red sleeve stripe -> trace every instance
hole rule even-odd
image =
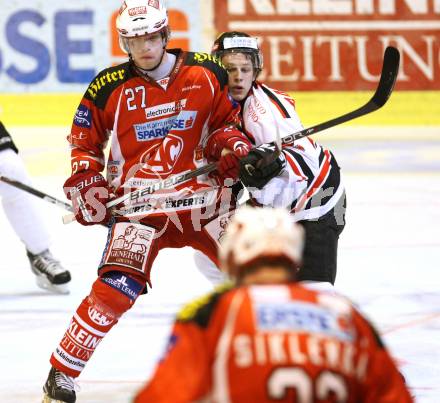
[[[271,100],[272,104],[276,107],[280,114],[283,118],[289,118],[290,116],[288,115],[286,110],[281,108],[280,104],[272,99]]]
[[[295,159],[287,152],[284,152],[286,159],[295,174],[296,175],[302,179],[307,181],[307,178],[302,171],[300,167],[297,163]]]
[[[294,213],[302,210],[307,203],[314,195],[320,188],[325,181],[329,174],[330,170],[330,165],[331,155],[329,151],[325,149],[325,159],[322,166],[319,174],[311,185],[308,190],[301,198],[298,202],[294,209],[292,210]]]
[[[275,94],[270,91],[269,89],[264,86],[261,87],[266,94],[270,99],[270,100],[278,110],[282,117],[285,118],[289,118],[291,117],[288,112],[284,106]]]
[[[316,144],[312,138],[311,137],[307,137],[307,138],[314,148],[316,148]]]

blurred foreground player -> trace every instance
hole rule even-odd
[[[0,195],[3,208],[7,218],[18,237],[24,243],[32,271],[35,275],[37,284],[40,288],[57,293],[68,293],[67,285],[71,279],[70,273],[61,266],[60,262],[53,257],[49,249],[50,241],[50,235],[44,224],[44,220],[38,210],[38,204],[34,196],[0,181]],[[24,164],[10,135],[0,121],[0,174],[28,185],[30,185],[31,181]]]
[[[221,267],[235,282],[235,286],[215,292],[185,307],[179,315],[174,326],[164,360],[160,362],[152,379],[135,399],[135,403],[152,402],[192,402],[203,398],[211,402],[349,402],[392,403],[412,401],[401,376],[377,333],[368,321],[343,297],[306,288],[293,281],[302,258],[304,231],[300,225],[291,223],[287,211],[279,209],[245,207],[238,210],[228,226],[220,252]]]

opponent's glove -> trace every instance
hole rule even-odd
[[[74,174],[66,180],[64,187],[64,191],[68,199],[72,201],[75,217],[78,222],[85,226],[106,223],[110,220],[111,216],[110,212],[105,206],[110,197],[110,192],[108,183],[100,173],[91,169]]]
[[[239,177],[242,183],[247,187],[252,187],[261,189],[273,178],[279,175],[286,165],[286,160],[282,152],[277,155],[278,153],[275,146],[271,145],[262,145],[251,150],[246,157],[240,160],[240,166]]]

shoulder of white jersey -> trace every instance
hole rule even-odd
[[[259,87],[269,99],[270,101],[276,108],[282,116],[284,118],[292,118],[296,113],[295,106],[295,102],[291,96],[287,93],[274,89],[262,83],[258,83],[257,88]]]
[[[193,52],[186,52],[186,56],[184,62],[185,65],[190,66],[199,66],[204,68],[212,72],[216,78],[219,83],[221,90],[227,85],[228,81],[228,75],[223,65],[219,59],[207,53]]]
[[[128,62],[122,64],[110,67],[99,72],[91,82],[84,95],[84,97],[94,103],[98,108],[103,109],[105,106],[113,91],[133,76],[132,75]]]
[[[226,283],[217,287],[214,291],[204,295],[186,304],[178,313],[176,319],[179,322],[192,322],[203,328],[207,327],[210,318],[222,296],[233,288],[232,283]]]

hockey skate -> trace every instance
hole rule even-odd
[[[43,388],[44,395],[42,403],[76,403],[75,383],[73,378],[56,369],[52,367],[49,373],[48,378]]]
[[[67,285],[71,279],[70,273],[61,266],[60,262],[53,258],[53,257],[49,250],[45,250],[39,254],[35,255],[28,251],[26,252],[29,259],[33,273],[36,275],[36,281],[38,286],[43,289],[57,293],[65,294],[69,293],[68,287]]]

